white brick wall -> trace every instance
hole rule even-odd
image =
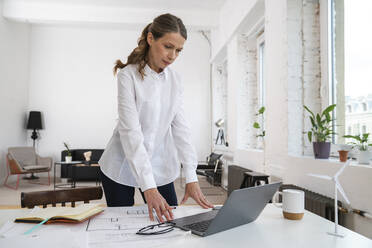
[[[258,99],[257,80],[257,55],[256,42],[255,38],[249,38],[245,35],[240,35],[238,39],[238,47],[239,53],[237,54],[239,63],[243,67],[242,76],[242,80],[238,82],[238,107],[237,114],[238,112],[237,120],[238,124],[237,129],[238,149],[252,149],[257,147],[257,131],[253,127],[253,123],[257,119],[255,115],[257,108]]]
[[[303,47],[302,36],[302,1],[294,0],[287,0],[287,11],[288,19],[287,23],[288,35],[288,56],[288,150],[289,152],[297,155],[302,154],[303,148],[302,146],[303,142],[303,114],[302,99],[303,93],[302,66],[303,60],[302,51]]]
[[[312,148],[307,138],[303,133],[308,131],[311,127],[307,112],[304,112],[303,104],[307,106],[314,112],[319,112],[321,107],[320,88],[321,82],[320,45],[319,5],[319,1],[309,0],[300,1],[296,0],[287,0],[287,6],[288,22],[287,20],[288,36],[288,151],[293,154],[300,155],[304,154],[308,155],[312,155]]]
[[[312,0],[303,0],[302,17],[302,30],[303,52],[303,61],[302,65],[303,77],[303,104],[309,107],[315,113],[321,111],[321,99],[320,95],[321,77],[320,50],[320,35],[319,12],[319,2]],[[309,143],[307,138],[305,135],[304,142],[304,154],[309,155],[313,155],[312,147]],[[307,113],[304,112],[304,131],[310,130],[311,126]]]

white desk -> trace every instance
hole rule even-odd
[[[276,247],[294,248],[337,247],[344,248],[356,247],[361,248],[368,247],[372,248],[372,240],[340,226],[339,232],[347,235],[343,238],[338,238],[326,234],[327,231],[332,231],[334,227],[333,223],[312,213],[306,211],[304,218],[300,221],[293,221],[287,220],[282,217],[281,210],[269,203],[261,215],[255,222],[232,229],[203,238],[193,235],[186,235],[176,242],[167,242],[163,247],[191,248],[202,247],[210,248],[227,247]],[[206,211],[197,206],[182,206],[174,210],[175,217],[179,217],[191,214]],[[28,210],[24,209],[17,209],[15,210],[0,210],[0,225],[9,220],[10,220]],[[84,235],[85,233],[86,223],[75,225],[54,225],[53,228],[71,228],[74,233],[78,232],[81,239],[85,239]],[[129,208],[107,208],[104,213],[107,217],[112,213]],[[64,242],[63,247],[74,247],[72,239]],[[84,241],[79,243],[78,247],[85,243]],[[147,247],[152,247],[151,242]],[[48,228],[53,226],[48,224]],[[126,244],[125,247],[131,247]],[[136,247],[133,242],[133,247]]]

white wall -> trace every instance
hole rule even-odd
[[[31,33],[30,84],[29,109],[42,111],[45,122],[45,129],[40,132],[39,151],[45,154],[53,156],[56,160],[60,160],[60,152],[63,148],[62,142],[66,141],[74,148],[105,148],[116,123],[117,113],[116,101],[117,89],[116,80],[112,73],[113,62],[119,58],[125,62],[126,58],[136,45],[137,38],[142,30],[126,30],[104,27],[98,28],[74,26],[40,25],[33,25]],[[200,158],[204,158],[210,151],[210,138],[209,125],[210,121],[209,98],[209,47],[207,42],[200,33],[190,32],[183,52],[173,66],[182,75],[185,89],[185,103],[186,111],[191,127],[195,144]]]
[[[5,157],[8,147],[25,145],[27,137],[26,134],[27,107],[28,101],[28,86],[29,64],[29,40],[30,26],[26,24],[11,23],[0,16],[0,121],[1,125],[0,132],[0,182],[2,183],[5,176],[6,176]],[[2,11],[3,5],[3,1],[0,0],[0,14]]]

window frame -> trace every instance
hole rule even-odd
[[[266,93],[265,84],[265,69],[264,71],[265,65],[265,35],[263,30],[262,33],[258,35],[256,39],[257,61],[257,88],[258,104],[259,108],[266,105],[265,104]]]

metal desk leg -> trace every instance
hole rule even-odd
[[[54,163],[54,191],[56,188],[56,163]]]

